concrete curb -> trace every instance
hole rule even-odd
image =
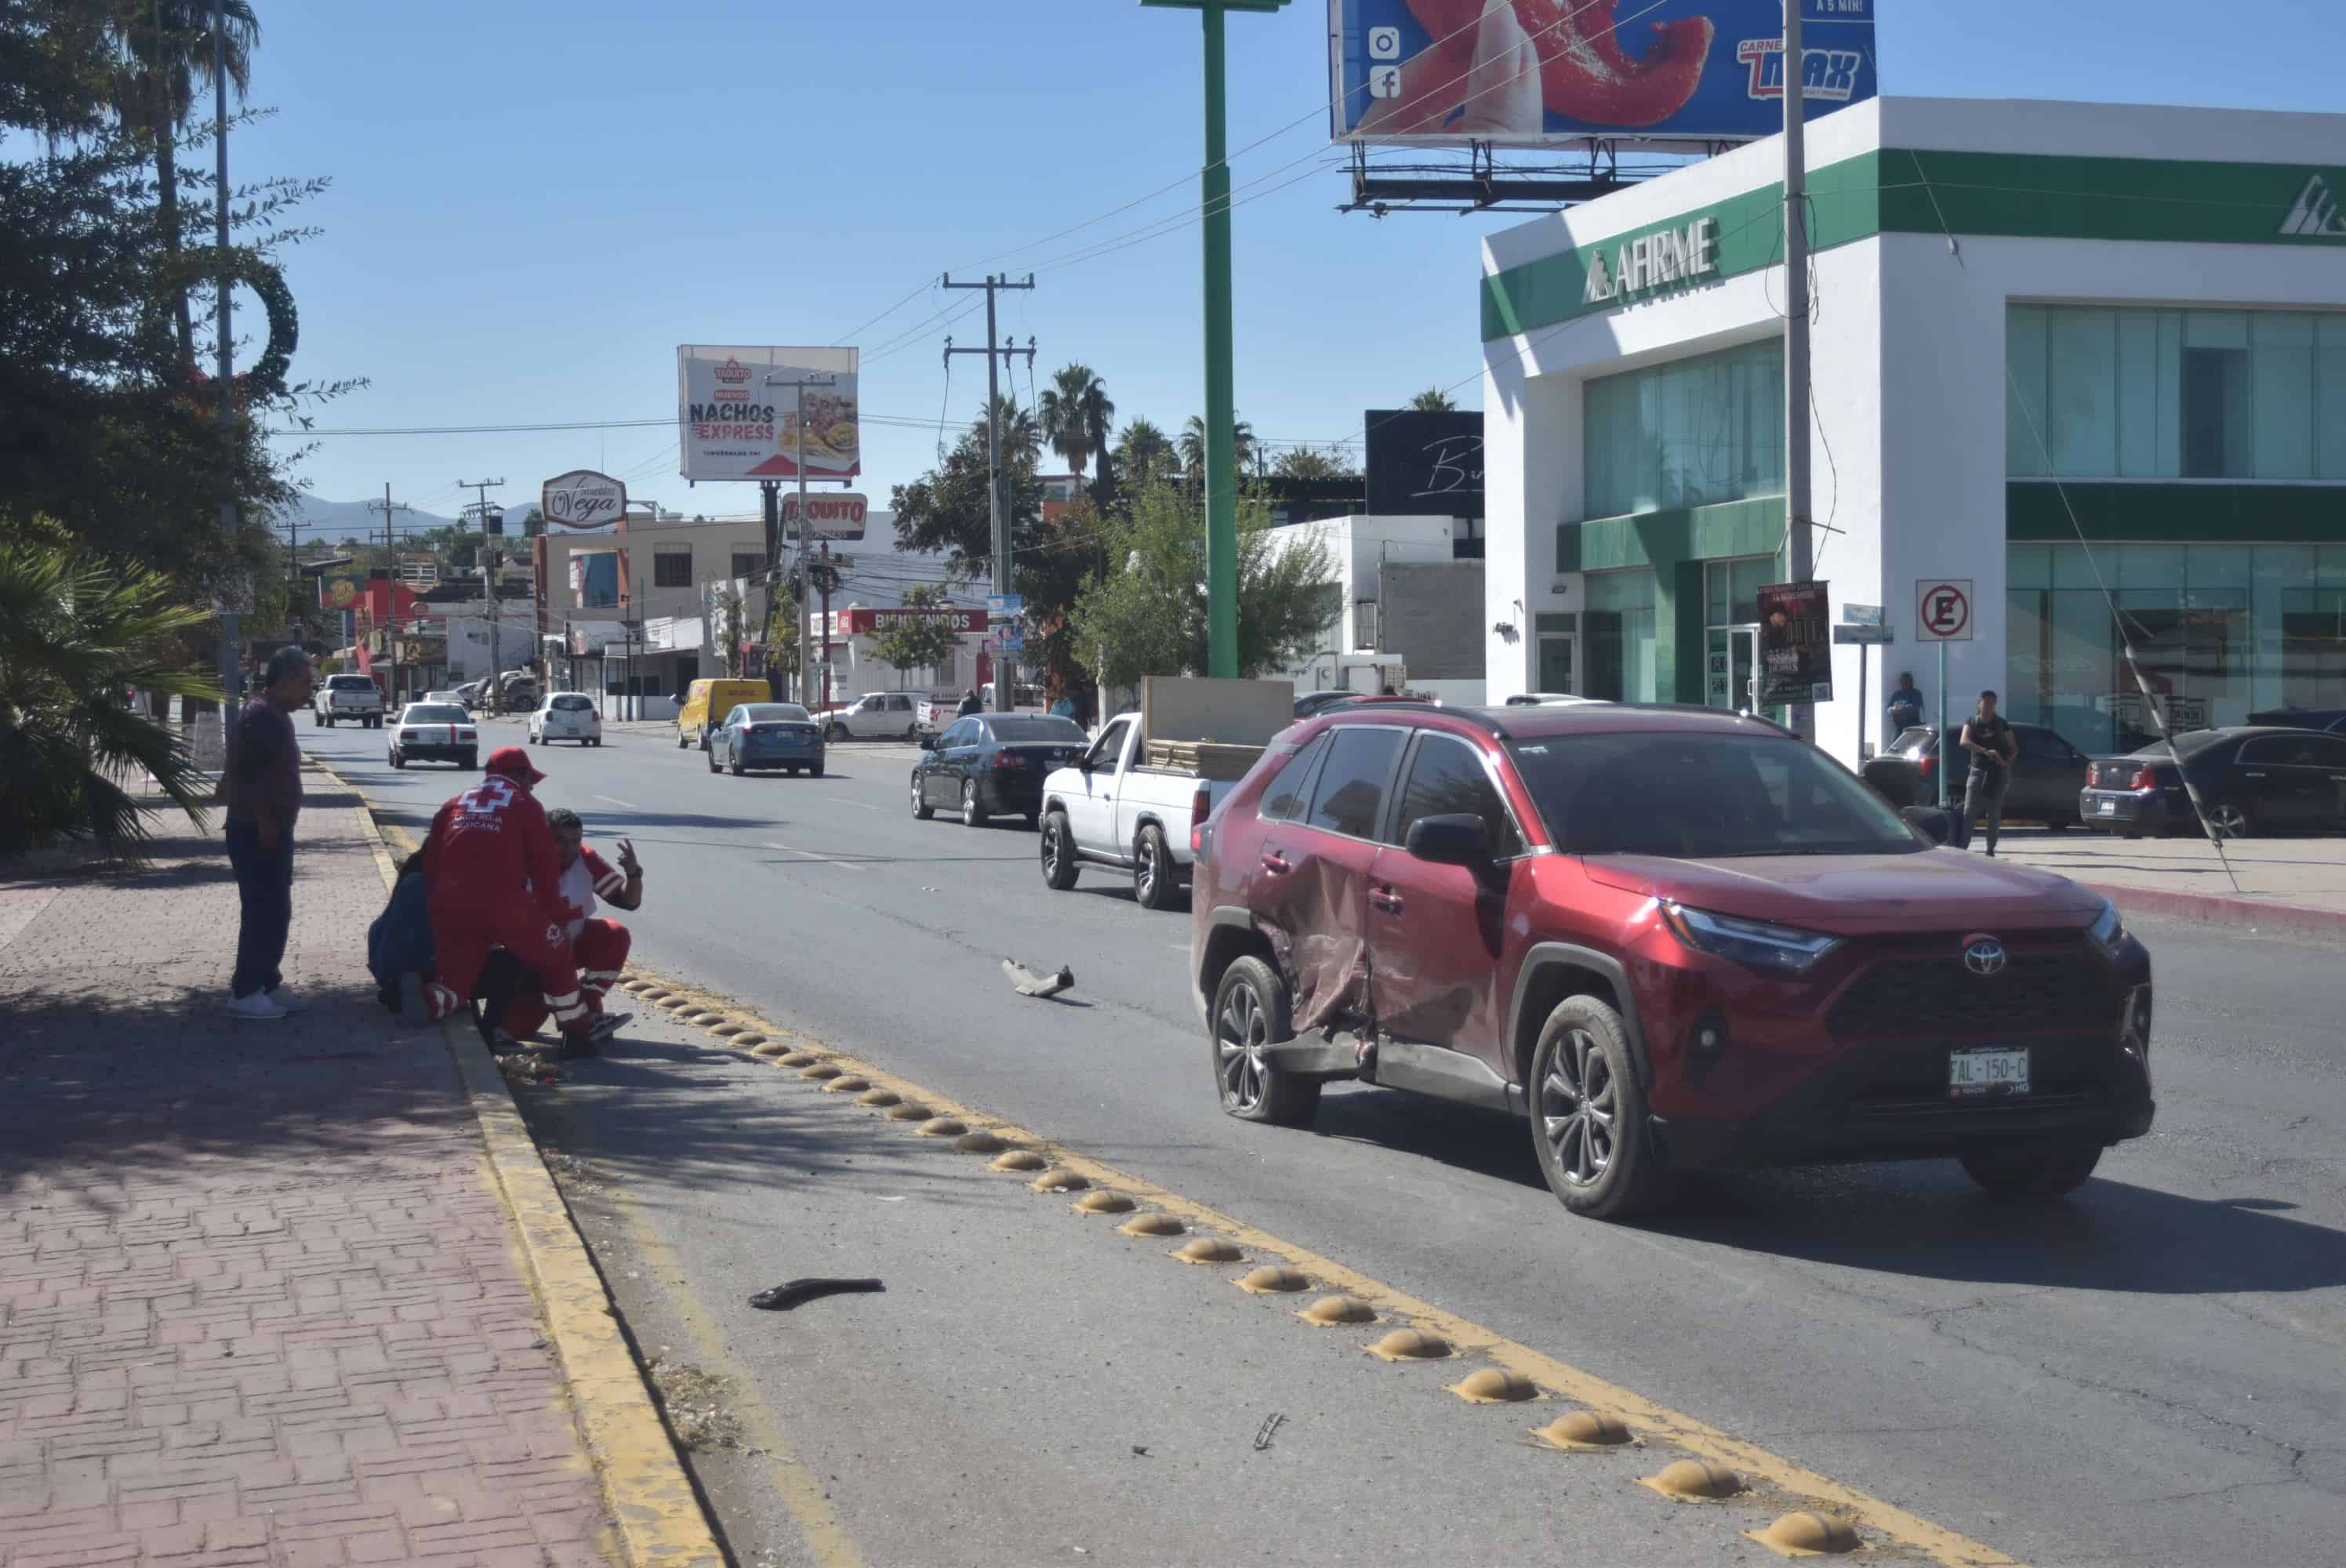
[[[626,1560],[634,1568],[672,1564],[719,1568],[726,1561],[618,1323],[617,1315],[503,1077],[478,1037],[450,1022],[440,1027],[482,1134],[491,1179],[513,1222],[528,1278],[564,1372],[582,1436],[596,1467]],[[364,805],[370,841],[387,890],[395,883],[395,863],[365,794],[314,759],[309,761]]]
[[[2084,883],[2108,899],[2124,913],[2170,917],[2220,927],[2337,939],[2346,936],[2346,911],[2295,906],[2234,896],[2182,892],[2118,884]]]

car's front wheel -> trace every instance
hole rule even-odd
[[[1153,824],[1141,829],[1135,844],[1134,887],[1136,901],[1146,910],[1162,911],[1170,907],[1178,896],[1174,866],[1162,829]]]
[[[828,729],[827,739],[833,743],[844,741],[850,738],[849,730],[842,724],[835,722]]]
[[[912,814],[916,820],[929,820],[933,815],[933,809],[925,799],[923,779],[916,773],[912,779],[909,789]]]
[[[713,748],[707,748],[705,752],[708,770],[713,774],[719,770],[719,765]]]
[[[1067,817],[1063,810],[1051,810],[1041,823],[1040,860],[1045,881],[1051,890],[1062,891],[1071,890],[1076,883],[1079,869]]]
[[[403,769],[404,766],[404,759],[399,751],[393,749],[388,752],[387,759],[390,766],[395,769]]]
[[[1263,959],[1245,956],[1229,964],[1219,984],[1211,1015],[1210,1044],[1220,1105],[1227,1115],[1241,1120],[1289,1126],[1307,1125],[1315,1116],[1321,1095],[1321,1083],[1281,1071],[1267,1058],[1266,1047],[1291,1038],[1290,1001],[1286,984]]]
[[[976,828],[984,826],[988,820],[987,814],[982,808],[979,802],[975,780],[970,779],[964,782],[961,798],[961,820],[965,827]]]
[[[737,778],[743,776],[744,769],[742,762],[737,757],[730,759],[729,766],[730,774]]]
[[[1965,1171],[1984,1192],[2001,1198],[2042,1199],[2060,1196],[2075,1190],[2091,1176],[2104,1151],[2098,1144],[2082,1145],[2043,1145],[1993,1147],[1966,1152],[1959,1160]]]
[[[1535,1048],[1530,1076],[1530,1125],[1536,1159],[1552,1191],[1574,1213],[1597,1218],[1624,1217],[1658,1200],[1664,1184],[1658,1156],[1647,1133],[1644,1094],[1637,1083],[1624,1022],[1613,1006],[1583,994],[1563,1000],[1549,1014]]]

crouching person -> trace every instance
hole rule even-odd
[[[579,977],[581,995],[592,1016],[588,1038],[595,1043],[609,1038],[632,1015],[605,1012],[607,995],[623,973],[632,938],[626,925],[596,916],[599,900],[627,911],[641,908],[644,871],[629,840],[617,843],[618,867],[613,867],[583,840],[583,822],[575,811],[559,807],[546,813],[561,867],[558,889],[566,915],[564,929]],[[544,1023],[548,1012],[541,999],[523,985],[506,998],[495,998],[490,1014],[505,1038],[492,1042],[493,1049],[528,1039]]]
[[[424,988],[435,976],[435,955],[421,851],[409,856],[398,867],[394,887],[384,911],[370,925],[368,935],[368,966],[378,985],[378,999],[404,1023],[425,1023],[431,1016]]]

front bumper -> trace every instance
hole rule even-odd
[[[2162,792],[2156,790],[2124,790],[2086,788],[2079,791],[2079,820],[2086,827],[2136,833],[2161,834],[2175,824],[2176,813]]]

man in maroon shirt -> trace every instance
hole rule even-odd
[[[304,1004],[283,983],[280,966],[290,930],[293,837],[301,802],[301,757],[290,714],[309,702],[315,675],[308,654],[290,645],[274,652],[266,668],[262,690],[234,717],[226,737],[226,841],[240,895],[240,921],[229,1012],[236,1018],[257,1021],[281,1019]]]

